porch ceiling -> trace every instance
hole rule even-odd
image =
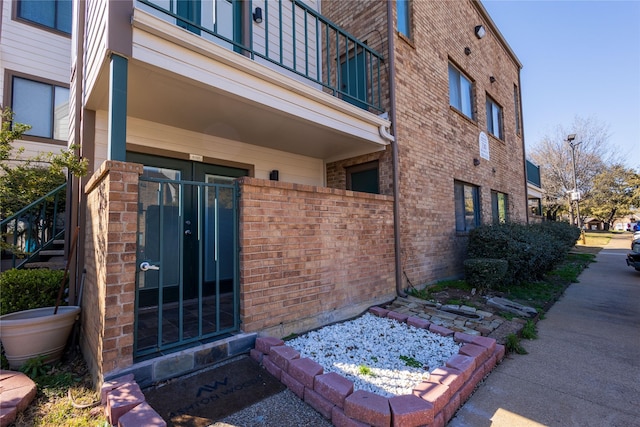
[[[128,116],[192,131],[325,160],[333,161],[382,150],[389,143],[379,135],[379,126],[389,126],[388,121],[351,105],[317,89],[160,20],[143,15],[144,23],[134,23],[134,58],[129,59],[127,104]],[[108,110],[109,67],[106,62],[88,99],[87,108]]]

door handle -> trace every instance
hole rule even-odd
[[[145,261],[140,264],[140,266],[139,266],[141,271],[155,270],[159,270],[160,268],[159,266],[150,264],[149,262]]]

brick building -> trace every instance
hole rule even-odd
[[[393,8],[394,30],[392,40],[383,39],[382,44],[390,43],[393,56],[387,63],[394,68],[395,104],[394,134],[397,141],[398,194],[402,277],[417,285],[460,276],[468,230],[479,223],[505,219],[527,221],[526,186],[520,95],[520,63],[481,4],[475,1],[443,2],[399,1],[400,8]],[[387,2],[330,2],[323,2],[323,12],[333,16],[358,16],[357,20],[348,19],[343,23],[354,36],[376,43],[386,33]],[[342,187],[348,167],[377,160],[380,165],[380,187],[383,194],[394,194],[390,172],[393,168],[392,150],[389,146],[385,152],[333,163],[327,165],[328,185]]]
[[[282,337],[355,316],[371,306],[391,300],[406,288],[460,275],[468,231],[486,220],[527,219],[527,206],[518,61],[480,3],[469,0],[454,2],[388,1],[235,1],[227,2],[124,0],[113,2],[90,0],[74,3],[75,29],[72,37],[69,142],[81,145],[80,154],[91,161],[92,175],[73,182],[74,195],[69,227],[80,225],[81,234],[71,298],[82,292],[82,351],[97,382],[131,371],[142,386],[206,366],[252,347],[257,333]]]

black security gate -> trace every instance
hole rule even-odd
[[[135,339],[135,357],[141,357],[171,351],[226,336],[239,329],[237,213],[237,187],[234,179],[245,174],[244,170],[169,159],[155,160],[156,166],[146,166],[139,183]]]

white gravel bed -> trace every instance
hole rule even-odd
[[[391,319],[381,318],[368,313],[356,319],[322,328],[286,342],[287,345],[297,350],[303,357],[307,357],[322,365],[325,373],[335,372],[354,382],[354,389],[369,391],[387,397],[398,395],[411,394],[414,387],[429,377],[429,372],[444,365],[447,359],[458,352],[461,345],[451,339]]]

